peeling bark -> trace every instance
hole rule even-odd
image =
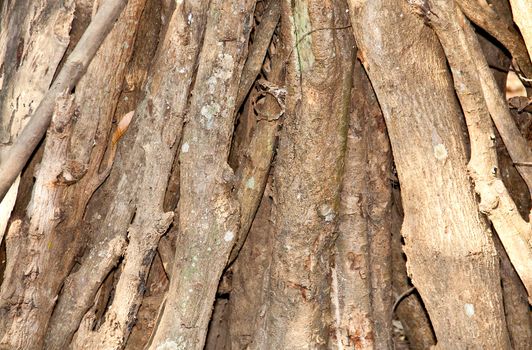
[[[126,4],[126,0],[111,0],[104,3],[94,17],[74,49],[65,62],[53,83],[43,96],[35,111],[31,114],[31,118],[14,142],[2,156],[2,161],[0,165],[0,199],[2,200],[16,178],[22,170],[45,134],[50,123],[56,98],[65,91],[71,91],[83,75],[98,49],[112,28],[115,21],[119,16]]]
[[[508,69],[514,69],[527,86],[530,70],[524,30],[517,31],[508,0],[350,0],[346,1],[286,0],[76,0],[54,1],[0,0],[0,166],[18,174],[20,166],[6,159],[14,141],[43,98],[68,85],[59,100],[51,99],[55,113],[49,130],[0,207],[0,349],[392,349],[426,349],[437,343],[434,349],[528,349],[531,335],[529,303],[525,286],[530,289],[532,234],[529,221],[532,184],[527,96],[511,100],[512,116],[497,86],[504,86]],[[86,35],[98,22],[111,31],[86,69],[71,62]],[[117,9],[127,3],[116,23],[97,15],[107,8]],[[492,236],[483,212],[493,223],[501,240]],[[391,144],[400,182],[391,173]],[[33,143],[47,127],[41,123],[30,138]]]
[[[30,294],[26,294],[25,298],[35,300],[34,307],[30,307],[25,314],[19,315],[20,321],[11,325],[16,330],[11,340],[4,339],[9,343],[18,341],[18,332],[29,332],[30,335],[23,337],[28,343],[22,346],[24,349],[37,348],[41,346],[50,315],[62,283],[64,279],[71,269],[78,250],[80,229],[77,227],[83,215],[86,203],[98,185],[99,176],[89,176],[76,183],[77,179],[70,177],[69,158],[72,153],[70,142],[72,132],[65,136],[68,147],[62,160],[61,169],[45,175],[52,178],[42,184],[34,187],[34,195],[48,188],[49,182],[55,183],[59,191],[55,194],[56,200],[53,219],[52,217],[49,225],[40,225],[42,228],[40,232],[43,247],[32,253],[31,249],[21,252],[9,259],[30,264],[36,264],[38,273],[33,280],[24,282],[25,278],[16,274],[11,282],[4,282],[2,286],[4,295],[4,290],[11,289],[19,290],[14,298],[22,298],[23,290],[35,290]],[[106,61],[112,69],[108,70],[120,79],[121,69],[127,62],[128,49],[123,51],[112,49],[112,45],[108,41],[98,53],[93,66],[89,66],[88,77],[95,71],[100,61]],[[131,31],[131,26],[135,27],[135,23],[125,23],[123,19],[110,36],[121,37],[126,41],[132,41],[135,31]],[[111,107],[111,114],[107,113],[102,116],[103,120],[112,118],[112,103],[118,96],[111,94],[99,102]],[[33,213],[28,210],[28,219],[39,212],[45,213],[50,210],[42,204],[33,202]],[[89,169],[89,175],[97,175],[101,159],[95,158],[85,169]],[[81,111],[77,111],[78,117],[92,117],[93,111],[85,114],[86,108]],[[105,151],[107,138],[103,138],[102,144],[95,148],[100,149],[101,157]],[[23,235],[16,244],[27,244]],[[76,130],[77,125],[75,122],[72,130]],[[132,5],[132,15],[136,5]],[[16,308],[12,307],[10,312],[14,312]],[[95,84],[95,79],[91,79],[91,83]],[[46,219],[46,215],[42,215],[42,220]],[[70,233],[65,237],[64,232]],[[113,90],[120,89],[120,85]],[[55,258],[61,256],[60,260]]]
[[[94,332],[90,331],[77,335],[77,348],[122,349],[132,329],[144,292],[147,275],[153,259],[159,239],[168,229],[174,214],[163,210],[165,193],[172,168],[173,160],[179,146],[184,115],[204,28],[206,8],[204,3],[190,5],[182,4],[175,9],[162,47],[153,68],[153,73],[146,88],[146,95],[135,112],[135,118],[138,122],[138,131],[132,154],[138,154],[144,166],[142,171],[137,171],[133,179],[127,179],[124,173],[118,186],[123,188],[114,201],[118,210],[105,218],[115,223],[120,219],[123,226],[115,226],[120,237],[127,232],[129,241],[124,258],[123,269],[116,287],[114,300],[106,314],[104,323]],[[134,202],[129,215],[124,215],[123,210],[118,208],[129,196]],[[126,169],[131,170],[136,168],[132,163],[126,163]],[[132,222],[123,221],[133,214],[134,209],[135,215]],[[187,16],[192,16],[194,21],[187,20]]]

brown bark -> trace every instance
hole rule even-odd
[[[243,69],[235,107],[235,111],[239,109],[251,88],[255,82],[258,75],[263,65],[263,62],[274,32],[278,24],[280,16],[280,3],[275,0],[267,1],[267,6],[264,10],[261,16],[260,22],[255,29],[255,35],[253,38],[253,44],[250,49],[248,56]]]
[[[115,203],[117,207],[130,196],[134,197],[135,215],[133,221],[121,222],[127,227],[117,227],[119,235],[124,235],[127,229],[129,241],[125,254],[122,272],[118,281],[113,302],[106,314],[104,323],[94,332],[90,331],[77,335],[77,348],[92,348],[119,349],[123,347],[132,329],[144,292],[147,275],[153,259],[160,236],[166,232],[173,218],[173,212],[164,212],[164,199],[174,157],[178,148],[189,90],[204,28],[206,8],[205,4],[199,3],[194,5],[180,4],[174,11],[163,45],[160,50],[153,67],[154,72],[146,88],[146,94],[135,113],[139,129],[133,151],[141,157],[144,166],[141,172],[137,171],[136,180],[123,177],[118,189],[124,188],[123,192],[118,195]],[[187,18],[184,13],[193,17],[194,22]],[[107,216],[112,220],[119,220],[113,215]],[[121,209],[112,214],[121,215]],[[131,163],[127,169],[134,169]]]
[[[179,233],[176,253],[169,290],[165,304],[162,308],[158,326],[149,345],[150,349],[166,346],[194,349],[203,348],[217,286],[233,245],[239,224],[238,204],[231,192],[233,185],[233,172],[227,163],[233,130],[236,98],[241,71],[244,63],[254,6],[254,1],[213,1],[210,5],[202,51],[198,66],[198,71],[183,136],[180,155],[180,172]]]
[[[375,348],[380,349],[392,349],[392,315],[393,311],[392,288],[392,263],[390,219],[391,209],[391,187],[389,179],[391,175],[391,150],[382,112],[379,106],[374,92],[365,73],[361,78],[361,88],[367,91],[366,95],[368,120],[366,124],[367,160],[366,173],[367,190],[364,201],[366,219],[368,223],[369,257],[369,262],[371,281],[371,292],[372,318],[375,329]],[[358,84],[353,87],[358,89]]]
[[[532,327],[526,290],[511,263],[499,240],[495,239],[495,244],[500,260],[504,307],[509,334],[513,349],[526,349],[532,342]],[[527,218],[530,208],[531,200],[527,186],[516,169],[501,139],[497,133],[497,156],[502,179],[523,218]],[[487,61],[490,67],[497,67],[491,69],[500,92],[504,93],[506,89],[506,83],[508,72],[500,69],[511,66],[511,58],[487,37],[476,34]],[[518,119],[514,118],[519,128]]]
[[[529,59],[526,46],[524,41],[512,22],[511,18],[502,13],[496,12],[497,8],[485,1],[483,3],[473,0],[456,0],[464,14],[474,23],[483,29],[505,46],[516,61],[516,67],[523,72],[524,76],[530,78],[532,75],[532,64]],[[498,1],[503,4],[507,1]],[[501,7],[501,5],[494,5],[497,7]]]
[[[296,4],[284,1],[282,11],[281,38],[285,43],[288,54],[286,83],[288,88],[285,115],[274,173],[274,243],[268,303],[264,320],[258,332],[262,334],[252,348],[322,348],[326,346],[329,330],[329,307],[328,284],[335,225],[339,207],[339,194],[346,133],[346,119],[349,98],[351,55],[348,33],[326,28],[345,27],[345,8],[334,2],[303,1]],[[309,32],[320,27],[325,30]]]
[[[530,17],[530,13],[532,12],[532,4],[525,0],[510,0],[512,7],[512,11],[514,18],[514,20],[523,35],[530,59],[532,62],[532,21]],[[532,79],[532,77],[528,76],[527,79]],[[530,80],[527,81],[530,83]]]
[[[1,329],[9,332],[2,341],[14,348],[18,346],[26,349],[37,348],[41,346],[50,315],[63,280],[71,268],[76,255],[79,242],[79,222],[84,212],[86,203],[103,178],[104,174],[99,174],[100,163],[107,145],[106,136],[94,150],[92,158],[88,158],[79,163],[89,175],[78,182],[81,174],[73,172],[69,158],[75,153],[68,140],[78,126],[76,122],[72,132],[64,134],[68,146],[61,156],[55,155],[60,166],[39,171],[40,182],[33,189],[33,197],[41,199],[34,200],[24,219],[26,223],[20,236],[11,241],[13,246],[21,245],[21,251],[9,258],[13,264],[25,264],[32,265],[35,272],[29,279],[26,271],[19,270],[10,271],[10,279],[2,284],[3,306],[8,313],[18,313],[17,319],[11,319],[8,327]],[[99,52],[94,63],[89,69],[87,78],[93,86],[98,86],[98,76],[91,77],[100,61],[107,61],[110,72],[115,75],[119,81],[130,50],[116,50],[109,41]],[[108,120],[109,126],[113,111],[113,103],[118,97],[119,86],[110,86],[108,93],[99,95],[104,99],[98,101],[110,109],[102,112],[102,120]],[[111,35],[133,43],[135,23],[126,23],[124,16]],[[87,109],[81,108],[78,121],[88,117],[92,119],[93,111],[86,113]],[[139,7],[133,3],[129,9],[133,17],[136,10],[140,14]],[[75,99],[84,100],[82,93]],[[85,108],[92,108],[89,103]],[[61,260],[54,259],[61,255]],[[65,237],[64,232],[71,233]]]
[[[332,278],[332,302],[335,315],[335,330],[331,346],[335,349],[392,349],[391,324],[392,315],[391,272],[391,235],[389,221],[391,198],[391,190],[389,178],[391,170],[390,166],[391,154],[382,114],[370,83],[361,65],[357,63],[354,71],[350,118],[342,189],[338,233],[336,241],[335,265]]]
[[[226,345],[228,341],[228,302],[227,298],[220,298],[215,301],[213,308],[213,311],[205,344],[205,350],[222,350],[226,349]]]
[[[144,348],[148,342],[151,334],[156,324],[158,310],[163,300],[168,288],[169,281],[164,270],[161,259],[155,256],[146,285],[146,291],[142,300],[142,304],[139,309],[134,326],[126,344],[125,349],[135,350]]]
[[[436,2],[431,4],[435,12],[428,15],[448,58],[453,73],[455,88],[463,110],[469,133],[471,146],[471,158],[468,164],[468,169],[475,185],[475,190],[480,196],[479,208],[491,221],[527,291],[532,301],[532,237],[532,225],[522,219],[499,174],[497,157],[494,145],[496,139],[493,131],[490,115],[498,129],[512,158],[515,159],[515,151],[519,150],[520,158],[532,157],[524,139],[517,128],[496,85],[476,37],[470,24],[454,3],[444,3]],[[530,184],[532,180],[530,168],[517,166],[526,183]]]
[[[507,1],[381,0],[282,0],[130,0],[76,87],[55,101],[51,128],[0,208],[0,348],[17,349],[225,349],[377,349],[404,348],[407,341],[392,342],[405,334],[413,350],[434,346],[439,349],[528,349],[531,335],[529,307],[525,285],[530,289],[530,212],[531,168],[526,96],[512,102],[514,120],[495,85],[504,86],[510,56],[521,80],[531,66]],[[100,9],[123,2],[107,0],[43,1],[0,1],[0,134],[2,166],[6,166],[6,152],[55,79],[72,87],[82,70],[69,64],[83,34]],[[399,213],[400,199],[391,205],[391,152],[386,127],[394,150],[405,214]],[[471,27],[461,11],[483,29],[478,32],[497,45],[482,53]],[[492,237],[480,210],[492,220],[502,243]],[[355,68],[353,33],[360,48]],[[2,242],[3,230],[9,223],[9,233]],[[501,133],[494,134],[491,119]]]
[[[229,160],[230,164],[234,164],[238,186],[237,191],[237,198],[241,207],[240,218],[240,226],[230,258],[229,264],[235,259],[245,240],[263,195],[275,150],[281,121],[280,117],[285,113],[285,107],[284,68],[285,64],[279,39],[276,35],[270,43],[268,64],[263,67],[264,72],[263,77],[258,79],[255,88],[250,94],[239,121]],[[243,82],[241,78],[239,91],[241,91]],[[272,10],[268,7],[266,11]],[[257,25],[257,30],[261,29]]]
[[[0,199],[1,201],[27,162],[44,135],[50,123],[56,99],[66,91],[71,91],[83,75],[103,41],[112,28],[114,23],[127,3],[125,0],[109,0],[102,5],[98,12],[94,17],[74,49],[70,54],[50,88],[44,95],[27,124],[11,146],[2,156],[2,163],[0,163]]]
[[[421,350],[428,349],[436,343],[430,320],[420,298],[418,293],[410,292],[413,286],[409,282],[406,266],[406,261],[403,255],[403,246],[401,240],[401,227],[403,220],[403,213],[399,186],[398,181],[393,190],[393,202],[391,212],[392,248],[393,286],[396,307],[394,311],[402,325],[407,339],[410,350]],[[408,296],[403,294],[408,292]],[[400,299],[402,295],[404,298]]]
[[[52,80],[56,69],[69,43],[69,32],[73,17],[75,7],[73,1],[67,1],[63,3],[52,1],[43,3],[27,1],[7,2],[1,3],[0,44],[0,116],[0,158],[4,157],[7,149],[16,138],[28,121],[28,116],[36,109]],[[7,224],[16,199],[19,186],[18,182],[12,185],[8,195],[0,202],[0,241],[2,241]]]
[[[272,237],[271,206],[270,191],[266,191],[248,236],[233,266],[232,292],[230,296],[228,329],[230,337],[226,349],[244,349],[252,346],[262,335],[257,333],[268,307],[267,300],[271,259],[273,243]]]
[[[506,349],[510,346],[504,318],[498,266],[493,245],[486,226],[479,214],[467,175],[465,152],[459,120],[461,114],[451,86],[451,80],[445,64],[445,57],[434,34],[426,27],[421,19],[415,18],[407,4],[383,0],[379,1],[350,1],[350,13],[359,54],[379,99],[386,121],[401,185],[405,217],[402,229],[409,272],[431,316],[439,348],[461,349],[469,347]],[[402,57],[416,57],[416,59],[398,61]],[[405,99],[404,91],[408,91],[408,100]],[[382,12],[388,15],[378,17]]]

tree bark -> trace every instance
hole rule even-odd
[[[478,212],[476,201],[468,180],[464,145],[459,120],[461,113],[453,93],[450,77],[445,64],[445,57],[434,34],[414,15],[406,3],[401,5],[389,0],[375,1],[349,1],[351,19],[360,57],[372,82],[382,107],[389,133],[402,191],[405,217],[402,229],[409,273],[423,300],[432,320],[439,348],[465,349],[469,347],[509,349],[510,345],[503,312],[498,263],[494,247],[485,223]],[[398,61],[398,57],[416,57],[416,60]],[[409,92],[408,102],[404,97],[404,90]]]
[[[351,53],[348,34],[330,28],[345,26],[347,20],[345,8],[334,2],[301,1],[294,4],[284,1],[282,10],[281,39],[287,46],[287,93],[286,110],[274,172],[274,243],[269,292],[268,308],[260,331],[264,335],[252,348],[326,348],[329,329],[329,307],[328,284],[335,227],[339,206],[339,194],[346,134],[347,111],[349,100]]]
[[[391,154],[383,117],[370,83],[360,63],[357,62],[354,69],[350,119],[344,168],[338,231],[338,237],[335,244],[335,265],[332,271],[332,303],[335,316],[335,340],[331,344],[333,349],[392,349],[391,322],[392,318],[391,251],[390,213],[391,201],[391,187],[389,179],[391,171]]]
[[[15,143],[30,160],[0,206],[0,349],[407,349],[485,349],[528,349],[531,335],[529,301],[532,230],[529,222],[532,187],[528,97],[521,96],[510,101],[511,114],[502,93],[509,68],[527,85],[531,68],[522,21],[507,0],[370,0],[325,1],[307,0],[75,0],[55,1],[0,0],[0,165],[16,175],[21,170],[6,158]],[[103,33],[112,28],[100,48],[91,40],[94,59],[83,73],[89,57],[78,50],[106,7],[115,13],[127,2],[117,21],[101,22]],[[54,111],[44,141],[34,147],[50,116],[44,112],[30,144],[17,137],[39,105]],[[487,220],[493,223],[498,236],[493,238]],[[398,174],[392,173],[392,150]],[[77,54],[82,65],[71,64]]]
[[[233,185],[233,171],[227,164],[234,122],[235,106],[240,74],[244,63],[255,1],[213,1],[210,5],[204,40],[198,67],[198,71],[183,136],[180,155],[180,171],[179,234],[171,282],[165,305],[161,309],[160,321],[148,348],[155,349],[167,346],[186,349],[202,349],[204,344],[217,286],[233,245],[239,226],[239,212],[238,203],[231,192]]]

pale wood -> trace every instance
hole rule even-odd
[[[180,168],[179,232],[177,239],[176,252],[171,274],[171,279],[165,305],[161,309],[157,325],[148,348],[153,350],[166,348],[203,349],[219,281],[235,241],[240,221],[238,201],[232,191],[235,181],[233,171],[227,163],[230,149],[235,118],[235,104],[243,66],[246,58],[248,43],[255,4],[255,0],[215,0],[210,3],[201,53],[198,61],[194,89],[191,96],[179,154]],[[210,2],[204,1],[204,6]]]
[[[75,48],[66,61],[54,82],[37,107],[30,120],[6,154],[2,156],[0,167],[0,199],[4,198],[11,185],[25,165],[49,126],[56,98],[61,94],[72,89],[82,76],[103,41],[113,26],[115,22],[128,0],[108,0],[101,7]]]
[[[526,289],[531,301],[532,291],[532,225],[521,218],[516,206],[499,176],[497,156],[494,143],[495,139],[491,118],[498,121],[502,114],[507,114],[511,118],[493,78],[472,27],[461,11],[450,1],[431,1],[432,14],[428,15],[444,49],[453,73],[455,89],[460,100],[468,128],[471,145],[471,158],[468,165],[470,174],[475,184],[475,190],[480,196],[479,210],[488,216],[494,227]],[[515,124],[511,123],[515,129],[512,134],[508,134],[505,129],[498,127],[511,156],[513,144],[521,140],[526,144]],[[532,152],[521,148],[525,156],[532,157]],[[527,184],[532,178],[527,181],[527,177],[523,176]],[[501,124],[496,122],[497,127]]]
[[[408,271],[423,300],[436,334],[439,349],[451,349],[471,347],[509,349],[510,345],[504,317],[498,262],[494,246],[485,223],[480,215],[467,172],[466,152],[460,120],[462,116],[453,87],[445,56],[433,31],[426,26],[422,18],[416,17],[408,3],[389,0],[349,0],[351,20],[360,58],[368,73],[384,114],[400,182],[405,216],[402,228]],[[424,1],[408,1],[419,4]]]
[[[532,3],[528,0],[510,0],[510,2],[515,23],[516,23],[520,30],[525,42],[531,62],[532,60]],[[532,79],[532,77],[530,76],[527,78]]]

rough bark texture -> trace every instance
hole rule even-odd
[[[332,277],[331,300],[334,314],[335,340],[330,347],[334,349],[373,349],[375,345],[375,328],[372,320],[371,291],[371,278],[369,262],[369,247],[368,224],[364,217],[363,197],[367,191],[365,173],[360,171],[358,167],[367,162],[367,151],[364,124],[367,120],[362,106],[358,106],[356,96],[365,95],[359,80],[358,87],[353,88],[346,150],[340,207],[339,211],[338,236],[335,243],[335,262],[332,271]],[[355,67],[354,79],[361,78],[362,66]]]
[[[107,135],[100,135],[100,143],[93,149],[92,158],[88,156],[79,160],[76,167],[72,167],[71,158],[77,159],[76,150],[69,141],[70,137],[81,129],[90,135],[91,128],[83,124],[88,119],[92,121],[92,129],[96,129],[98,119],[93,117],[97,104],[83,103],[83,107],[76,112],[77,119],[70,131],[62,136],[67,142],[67,147],[57,161],[60,167],[39,170],[39,177],[43,178],[39,185],[34,186],[32,204],[26,215],[25,221],[29,222],[29,228],[24,228],[20,236],[12,240],[10,245],[25,247],[13,256],[12,262],[33,265],[34,275],[28,279],[25,271],[14,270],[9,282],[4,282],[2,286],[2,298],[8,298],[9,312],[17,312],[19,321],[13,322],[11,326],[14,333],[3,340],[12,347],[37,348],[41,346],[45,330],[61,284],[72,267],[79,242],[79,222],[83,215],[87,201],[106,175],[99,173],[100,163],[107,146]],[[110,126],[114,111],[113,107],[120,91],[123,68],[131,51],[126,45],[118,51],[114,46],[114,40],[119,38],[130,45],[134,42],[136,21],[127,21],[127,17],[140,16],[142,6],[133,1],[128,10],[121,18],[111,37],[101,49],[96,57],[93,65],[89,67],[86,79],[96,89],[92,91],[91,98],[103,104],[107,110],[100,109],[102,124],[106,126],[106,134]],[[103,61],[107,63],[108,71],[118,82],[113,85],[96,73]],[[83,94],[83,80],[75,103],[87,101]],[[80,140],[78,146],[83,145],[84,151],[92,146],[94,137],[84,142]],[[20,308],[20,303],[27,306],[23,312],[15,311]],[[23,338],[24,344],[14,345]],[[69,232],[68,238],[62,238],[65,232]],[[104,93],[102,85],[106,86],[108,90]],[[53,258],[58,256],[62,256],[61,261]],[[80,180],[85,173],[89,175]]]
[[[403,212],[398,181],[393,188],[393,203],[391,211],[392,251],[393,281],[393,286],[394,296],[396,299],[395,312],[403,327],[408,343],[410,350],[422,350],[430,348],[436,341],[429,317],[426,312],[419,294],[412,292],[410,293],[412,286],[407,276],[406,263],[402,249],[403,245],[401,241],[401,226],[403,222]],[[405,297],[404,293],[408,293]]]
[[[174,262],[169,292],[165,304],[161,309],[161,316],[149,349],[155,349],[167,346],[179,349],[199,349],[203,348],[217,285],[234,243],[234,239],[239,227],[238,204],[231,191],[234,185],[233,172],[227,163],[229,153],[234,122],[236,96],[238,91],[239,78],[245,58],[254,5],[254,1],[213,1],[210,5],[204,40],[198,67],[198,71],[183,136],[180,155],[180,187],[178,253]]]
[[[284,87],[284,59],[277,35],[271,41],[268,51],[268,65],[263,65],[263,77],[258,80],[255,89],[251,92],[240,118],[229,159],[229,163],[235,168],[238,185],[237,192],[237,198],[241,207],[239,232],[236,239],[230,259],[231,263],[239,252],[246,238],[263,194],[274,154],[282,116],[285,111],[285,99],[286,91]],[[246,82],[241,80],[240,89]],[[252,48],[258,43],[254,42]]]
[[[263,333],[254,348],[324,348],[327,342],[329,327],[329,279],[332,247],[339,206],[339,195],[346,135],[346,121],[349,98],[351,55],[348,33],[330,29],[308,33],[313,29],[345,26],[347,20],[345,8],[336,2],[299,1],[294,3],[284,1],[282,14],[281,37],[289,46],[286,83],[288,87],[285,118],[281,134],[274,175],[274,214],[275,236],[270,282],[269,306],[259,332]]]
[[[233,270],[232,290],[230,298],[229,325],[230,343],[226,344],[226,349],[245,349],[253,346],[256,338],[256,333],[263,320],[268,306],[267,301],[269,281],[269,276],[273,243],[273,228],[270,220],[272,201],[270,197],[270,191],[267,190],[264,196],[246,241],[234,265]]]
[[[23,1],[5,1],[1,3],[0,44],[0,114],[0,158],[4,157],[7,148],[16,138],[28,121],[30,116],[39,104],[54,76],[55,71],[61,60],[70,41],[69,32],[74,14],[74,1],[66,1],[62,3],[53,1],[45,2]],[[18,183],[14,183],[11,188],[9,194],[0,202],[0,242],[2,239],[17,196]]]
[[[331,341],[331,347],[337,349],[388,349],[392,348],[391,323],[392,316],[391,271],[391,236],[389,219],[391,203],[390,166],[391,156],[383,116],[369,81],[361,65],[357,63],[354,71],[351,107],[341,199],[338,234],[335,245],[335,266],[332,272],[332,300],[335,323],[335,341]]]
[[[526,349],[532,342],[532,326],[526,290],[523,285],[499,240],[495,239],[495,244],[500,260],[505,315],[513,349]],[[526,218],[530,210],[531,200],[527,186],[519,174],[498,134],[496,134],[497,155],[501,177],[517,207],[522,217]],[[501,94],[505,92],[508,72],[500,69],[510,66],[512,58],[488,38],[476,33],[487,61],[490,67],[496,82]],[[514,118],[517,123],[520,119]]]
[[[530,59],[532,61],[532,20],[529,13],[532,13],[532,4],[526,0],[510,0],[511,5],[515,23],[516,23],[520,30],[524,38]],[[529,79],[532,79],[532,77],[528,76]]]
[[[532,64],[529,59],[525,43],[512,22],[511,16],[508,16],[507,11],[502,12],[507,1],[495,1],[496,4],[489,4],[486,0],[482,2],[474,0],[455,0],[461,9],[468,18],[499,41],[503,45],[507,48],[516,61],[516,66],[525,76],[532,77]]]
[[[6,152],[3,152],[0,167],[0,200],[2,200],[9,189],[28,161],[42,139],[51,121],[51,117],[54,110],[55,100],[66,91],[71,91],[82,77],[96,53],[126,5],[127,1],[123,0],[112,0],[104,2],[93,18],[74,49],[68,56],[53,82],[42,98],[35,111],[31,114],[31,118]]]
[[[510,345],[503,312],[498,263],[488,229],[480,216],[467,174],[465,152],[460,126],[461,113],[450,85],[450,78],[445,65],[445,58],[436,37],[412,11],[406,3],[398,4],[392,1],[355,1],[350,2],[351,19],[360,57],[372,82],[385,116],[401,186],[405,216],[402,231],[404,238],[409,273],[423,300],[432,320],[439,347],[443,349],[488,348],[508,349]],[[414,59],[397,61],[399,57],[417,57]],[[405,99],[404,91],[408,91],[408,100]]]
[[[516,148],[522,156],[517,158],[532,157],[527,147],[526,142],[512,119],[505,102],[500,94],[472,28],[468,21],[453,2],[435,2],[430,5],[434,8],[434,16],[428,15],[448,58],[453,74],[455,89],[463,110],[469,133],[471,146],[471,158],[468,164],[468,169],[475,185],[475,190],[480,196],[479,208],[491,221],[513,264],[521,278],[530,298],[532,297],[532,226],[521,218],[516,206],[500,178],[496,151],[494,145],[496,139],[490,117],[494,120],[512,158],[517,159],[515,155]],[[528,185],[532,180],[530,168],[517,166]]]
[[[428,349],[437,341],[436,349],[529,349],[532,329],[526,289],[530,284],[532,163],[529,97],[519,96],[510,101],[511,112],[497,87],[504,87],[508,69],[513,69],[526,86],[532,66],[525,48],[526,34],[514,5],[514,20],[508,0],[176,0],[0,0],[0,165],[17,175],[21,167],[7,160],[8,150],[25,143],[18,135],[45,96],[59,95],[44,105],[55,113],[44,141],[30,154],[46,125],[40,124],[23,148],[30,160],[0,207],[0,349],[398,349]],[[97,48],[97,41],[85,41],[96,23],[112,29],[85,72],[88,56],[79,47]],[[128,3],[117,21],[96,15],[109,8],[116,10]],[[486,218],[491,219],[499,235],[492,240]],[[391,147],[401,184],[391,172]]]

